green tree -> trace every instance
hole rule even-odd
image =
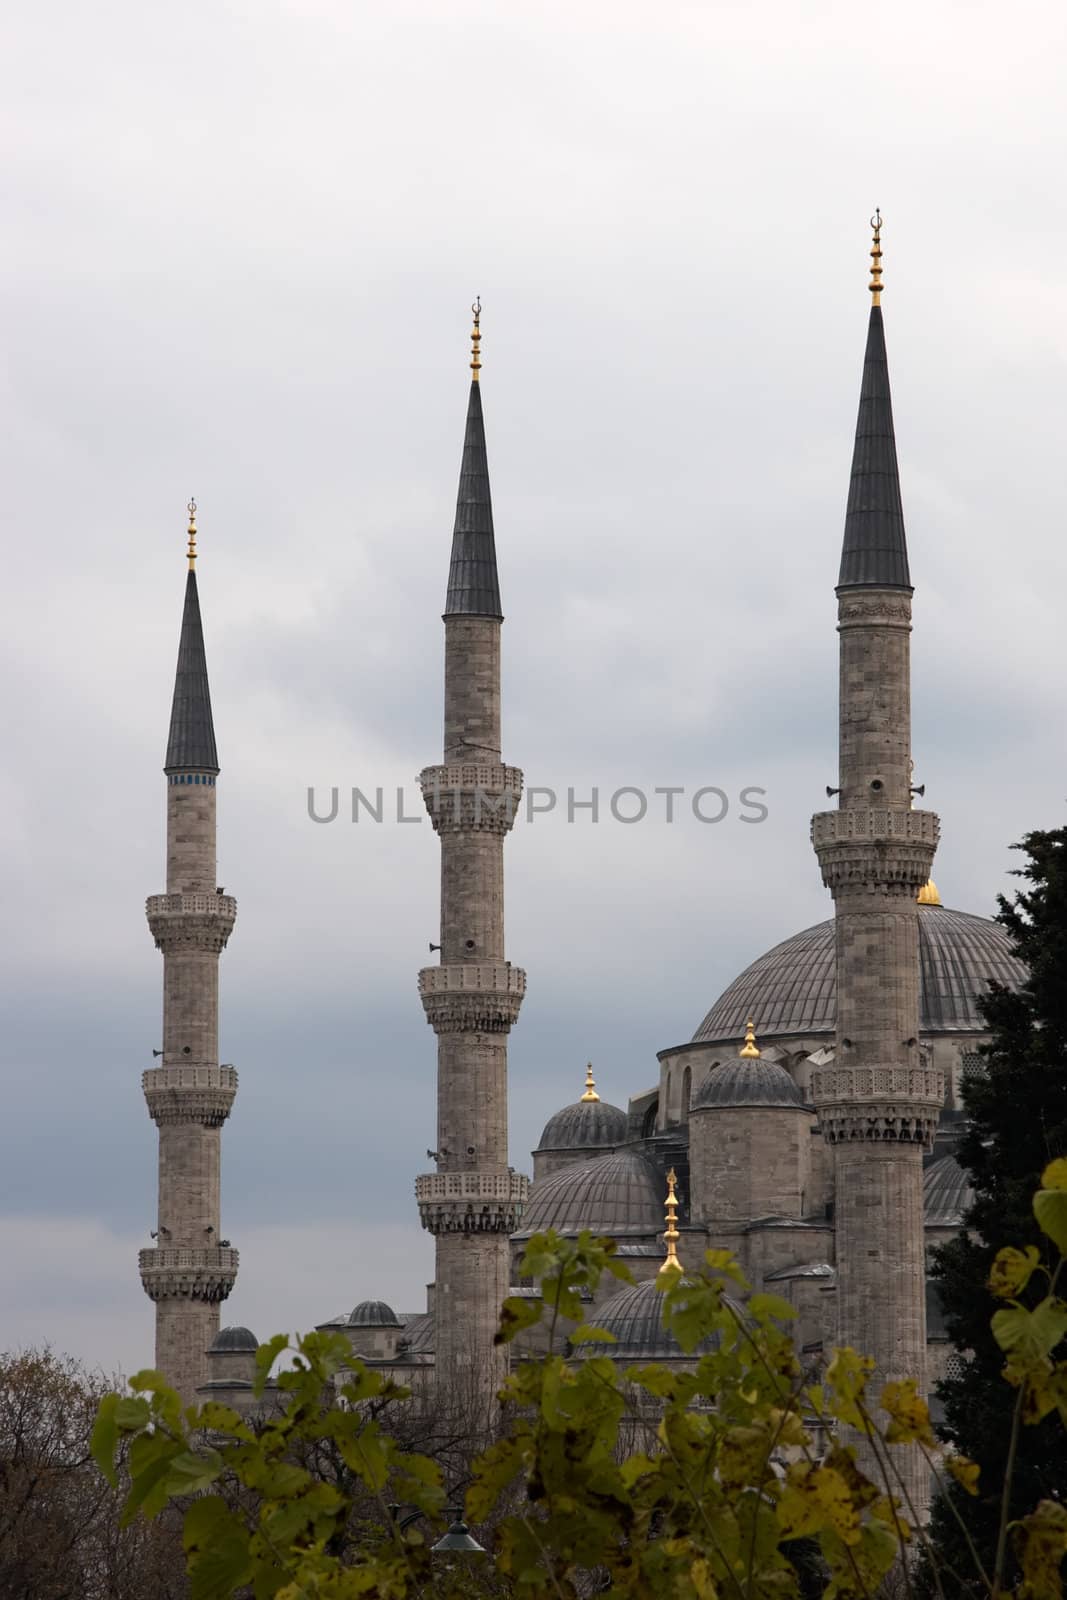
[[[963,1234],[937,1251],[933,1268],[951,1339],[962,1355],[960,1373],[941,1382],[938,1393],[944,1407],[943,1438],[979,1464],[981,1489],[974,1499],[955,1486],[934,1506],[931,1528],[934,1545],[945,1564],[962,1573],[972,1571],[968,1537],[991,1572],[1004,1528],[1000,1489],[1021,1391],[1003,1383],[1004,1353],[991,1328],[984,1289],[1001,1246],[1031,1249],[1047,1269],[1054,1269],[1054,1245],[1033,1216],[1032,1197],[1046,1164],[1067,1154],[1067,828],[1028,834],[1018,847],[1027,859],[1017,873],[1026,883],[1011,903],[1001,896],[998,915],[1029,975],[1018,993],[994,983],[980,1004],[992,1038],[982,1050],[985,1072],[964,1083],[963,1098],[969,1121],[958,1155],[975,1189]],[[1049,1412],[1016,1432],[1008,1521],[1043,1500],[1067,1503],[1067,1452],[1058,1419]],[[1019,1292],[1021,1304],[1033,1306],[1048,1290],[1048,1278],[1038,1273]]]
[[[701,1273],[665,1268],[657,1282],[665,1322],[688,1357],[680,1371],[642,1365],[623,1370],[604,1353],[606,1334],[581,1319],[603,1272],[629,1279],[609,1240],[563,1240],[552,1232],[532,1238],[521,1270],[541,1284],[541,1302],[519,1297],[505,1302],[500,1338],[507,1341],[547,1313],[552,1330],[568,1330],[567,1350],[518,1363],[504,1387],[500,1436],[474,1463],[464,1509],[490,1556],[436,1560],[432,1548],[448,1498],[438,1465],[391,1436],[387,1407],[405,1400],[384,1372],[355,1364],[344,1340],[318,1333],[298,1341],[293,1368],[277,1375],[282,1402],[256,1428],[216,1403],[186,1410],[155,1372],[136,1375],[127,1396],[112,1394],[100,1405],[93,1454],[112,1481],[116,1454],[127,1443],[132,1483],[124,1516],[131,1522],[182,1502],[191,1600],[223,1600],[250,1591],[257,1600],[344,1600],[365,1594],[393,1600],[499,1593],[530,1600],[572,1600],[594,1592],[634,1600],[794,1600],[825,1576],[829,1600],[873,1596],[921,1530],[899,1490],[896,1451],[935,1448],[926,1407],[911,1383],[887,1383],[878,1402],[866,1394],[873,1363],[849,1350],[836,1350],[821,1383],[810,1382],[786,1329],[792,1308],[770,1295],[752,1294],[729,1253],[709,1251]],[[1022,1252],[1003,1253],[1000,1343],[1009,1351],[1022,1392],[1035,1395],[1051,1383],[1047,1351],[1064,1307],[1050,1292],[1033,1311],[1018,1303],[1036,1264]],[[1029,1600],[1060,1600],[1059,1569],[1067,1544],[1067,1510],[1051,1502],[1035,1509],[1015,1530]],[[360,1537],[350,1538],[353,1495],[298,1464],[307,1443],[328,1438],[351,1473],[362,1512]],[[1038,1197],[1046,1230],[1067,1249],[1066,1161],[1045,1174],[1051,1186]],[[872,1478],[861,1472],[849,1437],[864,1434],[880,1468]],[[260,1350],[258,1392],[288,1341],[282,1335]],[[428,1528],[401,1525],[389,1512],[394,1501],[422,1511]],[[974,1465],[953,1455],[939,1465],[973,1489]]]

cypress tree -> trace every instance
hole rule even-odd
[[[969,1175],[975,1193],[960,1236],[936,1251],[932,1273],[942,1300],[948,1333],[961,1356],[960,1369],[937,1387],[944,1409],[941,1437],[979,1464],[981,1492],[973,1499],[953,1482],[948,1493],[988,1572],[992,1571],[1016,1392],[1002,1377],[1004,1358],[989,1329],[995,1305],[986,1286],[990,1267],[999,1247],[1036,1245],[1044,1262],[1051,1265],[1051,1246],[1035,1222],[1030,1204],[1046,1163],[1067,1153],[1067,828],[1029,833],[1016,848],[1026,854],[1025,865],[1014,873],[1026,883],[1011,902],[1000,896],[998,917],[1029,977],[1017,993],[994,982],[979,1004],[991,1037],[981,1050],[985,1071],[963,1085],[963,1102],[969,1120],[957,1157]],[[1044,1497],[1067,1502],[1067,1457],[1062,1424],[1055,1412],[1041,1423],[1021,1429],[1011,1491],[1011,1517],[1027,1513]],[[962,1576],[973,1573],[974,1563],[950,1506],[937,1499],[932,1514],[930,1537],[942,1561]],[[1040,1273],[1021,1298],[1030,1305],[1047,1293],[1047,1280]],[[946,1572],[942,1578],[947,1594],[955,1588]]]

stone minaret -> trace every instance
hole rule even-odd
[[[143,1288],[156,1305],[155,1365],[190,1404],[209,1375],[207,1353],[219,1330],[219,1307],[235,1282],[239,1254],[220,1238],[220,1134],[236,1093],[237,1071],[218,1060],[218,963],[235,921],[236,901],[216,886],[216,785],[218,766],[197,586],[195,502],[190,503],[188,574],[165,767],[167,783],[167,892],[147,899],[147,922],[164,959],[162,1064],[143,1073],[143,1086],[148,1109],[159,1130],[157,1247],[139,1252]]]
[[[420,971],[419,989],[426,1016],[438,1037],[436,1173],[417,1178],[416,1191],[421,1221],[436,1239],[435,1366],[439,1395],[466,1408],[477,1426],[489,1424],[495,1393],[506,1371],[507,1355],[493,1343],[509,1281],[509,1236],[518,1226],[529,1184],[508,1165],[507,1034],[517,1018],[525,987],[525,973],[504,958],[503,846],[522,790],[522,772],[501,762],[500,697],[501,610],[479,377],[479,305],[475,305],[472,375],[445,612],[444,763],[421,772],[422,795],[441,844],[440,964]]]
[[[835,901],[837,1017],[834,1063],[813,1075],[813,1092],[824,1136],[834,1150],[839,1341],[875,1358],[878,1381],[911,1376],[925,1386],[925,1300],[922,1159],[932,1140],[945,1093],[941,1076],[919,1049],[918,893],[928,879],[939,832],[936,814],[912,808],[909,653],[912,597],[900,492],[881,306],[880,216],[873,218],[871,307],[837,597],[840,642],[839,771],[838,809],[814,816],[811,835],[825,882]],[[916,1502],[924,1500],[925,1468],[915,1451],[915,1459],[903,1467]]]

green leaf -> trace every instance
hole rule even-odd
[[[172,1457],[166,1465],[164,1489],[167,1496],[181,1496],[195,1494],[210,1486],[219,1476],[222,1469],[222,1459],[215,1450],[206,1451],[199,1455],[192,1451],[184,1450]]]
[[[119,1431],[116,1414],[121,1399],[117,1393],[108,1393],[101,1401],[93,1427],[90,1447],[92,1457],[112,1488],[117,1487],[117,1477],[114,1466],[114,1458],[118,1443]]]
[[[543,1312],[543,1300],[514,1296],[509,1296],[502,1304],[499,1328],[494,1341],[498,1345],[511,1343],[518,1334],[535,1325],[541,1320]]]
[[[1017,1374],[1047,1358],[1067,1333],[1067,1302],[1047,1296],[1032,1312],[1020,1306],[998,1310],[990,1321],[996,1343],[1011,1357],[1013,1369]]]
[[[1067,1157],[1060,1157],[1049,1164],[1042,1173],[1041,1183],[1043,1188],[1048,1189],[1067,1191]]]
[[[591,1324],[583,1323],[569,1335],[570,1344],[575,1345],[589,1342],[598,1343],[616,1343],[616,1337],[609,1331]]]
[[[136,1432],[147,1426],[151,1417],[150,1405],[145,1399],[138,1397],[120,1398],[115,1409],[115,1422],[120,1432]]]
[[[746,1303],[746,1308],[751,1315],[758,1318],[767,1317],[780,1321],[789,1321],[795,1319],[797,1314],[795,1309],[790,1302],[779,1296],[766,1293],[758,1293],[751,1296]]]
[[[1040,1189],[1033,1198],[1033,1211],[1040,1228],[1055,1244],[1063,1256],[1067,1254],[1067,1187],[1054,1187]],[[1050,1166],[1045,1175],[1053,1170]],[[1055,1167],[1061,1163],[1052,1163]]]
[[[254,1382],[253,1393],[256,1398],[262,1398],[263,1393],[271,1371],[278,1356],[290,1347],[289,1337],[285,1334],[276,1334],[264,1345],[258,1346],[256,1358],[256,1374]]]

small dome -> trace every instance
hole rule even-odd
[[[387,1303],[380,1301],[365,1301],[356,1306],[346,1320],[349,1327],[398,1327],[402,1326],[394,1311]]]
[[[614,1336],[614,1343],[590,1343],[576,1347],[576,1355],[608,1356],[620,1360],[685,1359],[684,1353],[663,1324],[664,1296],[653,1278],[616,1294],[605,1304],[602,1311],[593,1315],[596,1325]],[[718,1335],[701,1343],[693,1353],[694,1358],[715,1346]],[[724,1302],[741,1311],[736,1302],[724,1295]]]
[[[962,1227],[964,1216],[974,1199],[974,1192],[968,1175],[953,1155],[945,1155],[931,1162],[925,1171],[923,1180],[925,1221],[927,1225],[941,1227]]]
[[[556,1112],[546,1124],[537,1147],[538,1151],[552,1151],[581,1149],[612,1148],[625,1141],[627,1129],[627,1115],[625,1110],[598,1099],[577,1102]]]
[[[550,1228],[568,1235],[586,1229],[613,1237],[661,1233],[663,1228],[663,1204],[654,1168],[642,1155],[632,1151],[619,1151],[567,1166],[534,1183],[523,1218],[520,1239]]]
[[[243,1326],[228,1326],[220,1330],[210,1348],[209,1353],[234,1352],[254,1352],[258,1350],[259,1342],[250,1330]]]
[[[806,1110],[800,1089],[786,1069],[779,1064],[761,1057],[753,1059],[739,1059],[726,1062],[712,1069],[693,1099],[691,1109],[739,1107],[799,1107]]]

